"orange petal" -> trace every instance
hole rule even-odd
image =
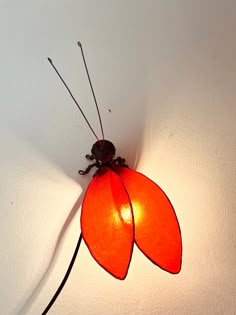
[[[92,180],[87,189],[82,206],[81,221],[81,226],[83,238],[95,260],[107,271],[115,277],[122,280],[126,277],[132,254],[134,239],[134,221],[130,201],[127,193],[118,175],[114,173],[111,169],[103,167],[99,172]]]
[[[117,174],[120,175],[122,181],[129,195],[133,209],[135,224],[135,242],[142,252],[154,263],[163,269],[171,273],[177,273],[181,270],[182,252],[182,248],[181,233],[178,221],[173,207],[168,198],[159,186],[142,174],[128,168],[122,167],[115,167]]]

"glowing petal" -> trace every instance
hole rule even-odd
[[[130,201],[126,191],[118,175],[108,168],[103,168],[93,179],[87,189],[82,206],[81,221],[82,234],[85,242],[95,260],[107,271],[118,279],[124,279],[127,273],[132,254],[134,239],[134,224]]]
[[[115,170],[120,177],[129,195],[133,209],[135,224],[135,242],[140,249],[151,261],[170,273],[177,273],[181,270],[182,250],[181,233],[177,218],[172,205],[168,198],[159,186],[142,174],[125,167],[116,167]]]

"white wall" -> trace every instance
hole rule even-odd
[[[228,0],[189,1],[185,0],[129,1],[82,1],[66,0],[14,1],[0,0],[0,148],[0,294],[1,314],[40,314],[61,281],[71,257],[80,232],[79,223],[81,196],[91,177],[81,178],[76,171],[86,166],[85,155],[95,140],[45,57],[51,56],[79,100],[93,126],[99,131],[98,121],[79,51],[76,42],[82,40],[101,110],[106,137],[115,143],[119,154],[127,158],[130,165],[153,179],[166,191],[173,203],[182,229],[184,251],[182,272],[177,276],[169,275],[154,265],[135,249],[127,279],[122,282],[114,279],[96,264],[83,243],[70,278],[63,292],[49,314],[117,315],[134,314],[235,314],[236,260],[235,246],[236,202],[235,198],[236,128],[236,2]]]

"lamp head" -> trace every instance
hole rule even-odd
[[[110,162],[112,161],[115,155],[116,150],[112,142],[111,142],[107,140],[100,140],[93,144],[91,151],[91,152],[95,159],[103,163]]]

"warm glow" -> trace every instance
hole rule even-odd
[[[125,205],[121,207],[121,216],[126,223],[129,224],[132,222],[132,216],[131,209],[129,205]]]
[[[120,212],[117,211],[117,209],[113,209],[112,211],[112,215],[113,219],[116,223],[117,224],[119,224],[121,219],[121,217],[126,224],[131,224],[132,222],[132,216],[131,209],[130,205],[123,205],[120,210]]]
[[[121,222],[120,221],[120,215],[125,222],[125,223],[130,224],[132,221],[132,215],[131,210],[129,205],[124,205],[121,207],[120,214],[116,211],[118,210],[113,209],[112,214],[113,212],[113,220],[117,223]],[[142,218],[143,207],[142,206],[138,201],[134,201],[136,202],[132,202],[132,209],[134,217],[135,224],[136,226],[141,222]]]
[[[141,203],[137,201],[132,201],[132,205],[133,211],[134,216],[135,226],[139,225],[140,221],[141,222],[143,214],[143,207]]]

